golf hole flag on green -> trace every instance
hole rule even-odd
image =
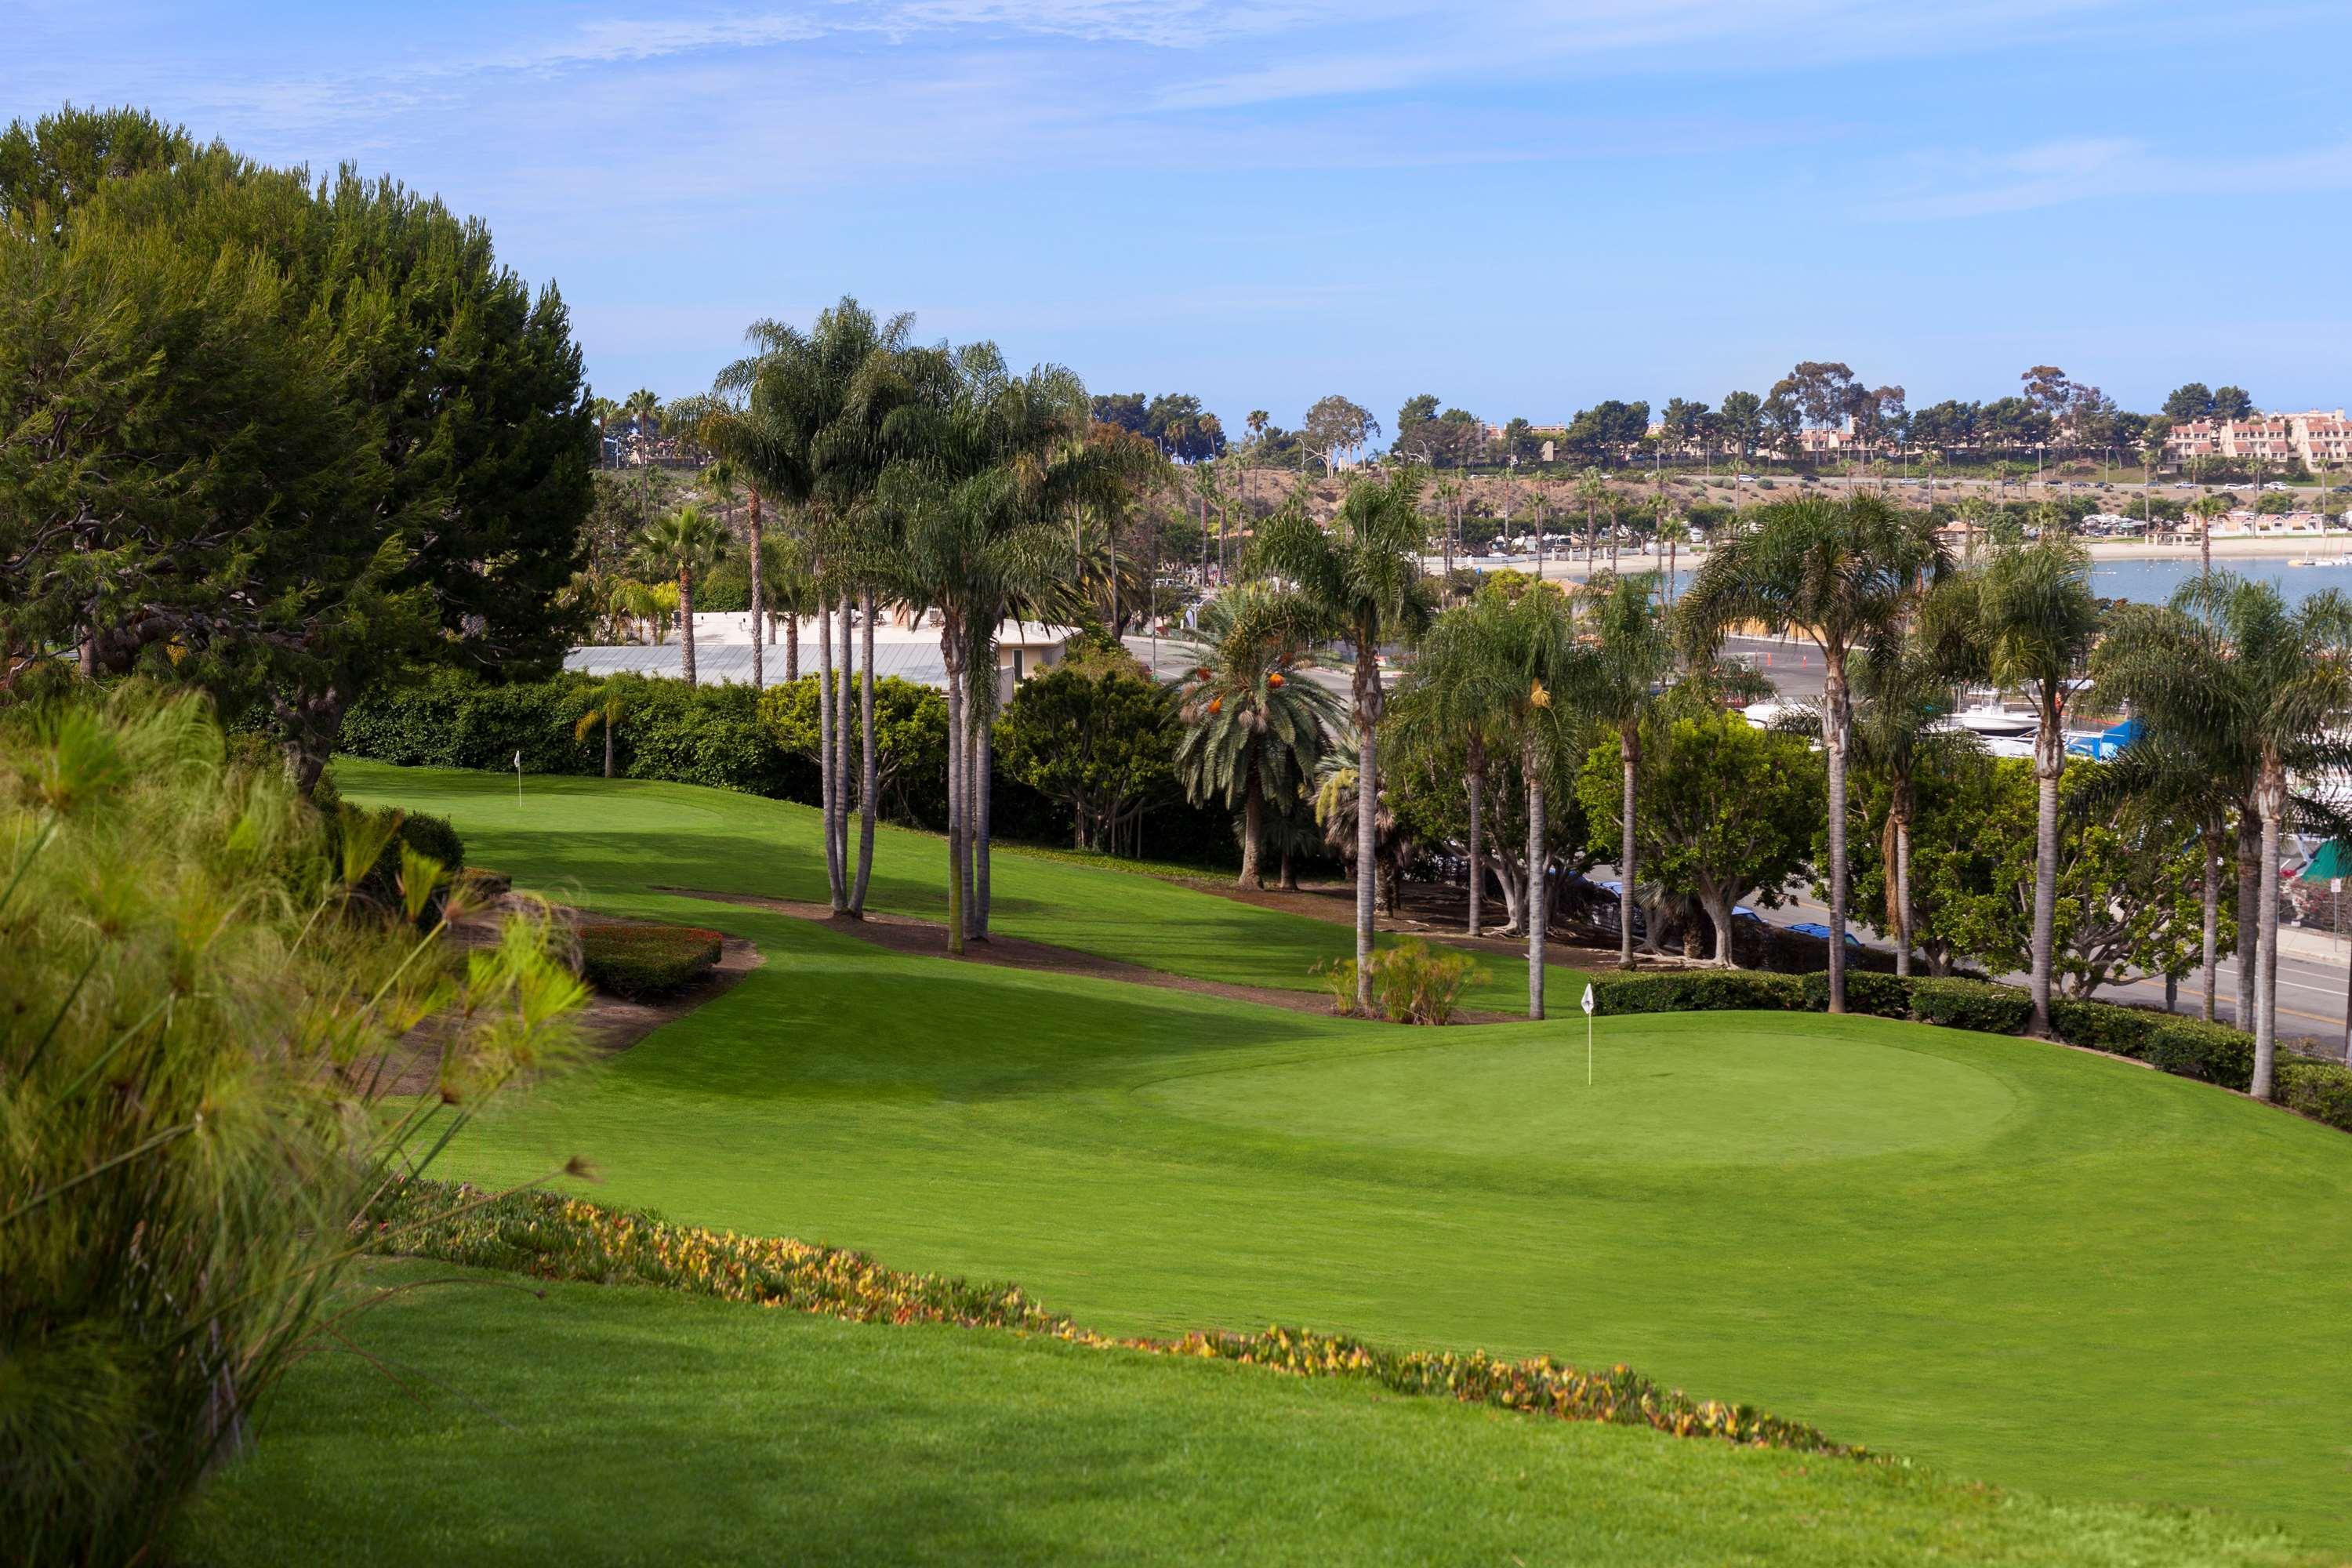
[[[1593,1076],[1593,1017],[1596,1008],[1596,999],[1593,988],[1589,982],[1583,990],[1580,1005],[1588,1021],[1588,1087],[1591,1086]]]

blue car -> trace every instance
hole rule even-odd
[[[1830,928],[1825,924],[1818,922],[1803,922],[1791,925],[1786,929],[1793,932],[1815,937],[1827,942],[1831,935]],[[1864,945],[1849,930],[1844,938],[1845,945],[1850,948],[1860,949]]]

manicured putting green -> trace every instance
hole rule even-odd
[[[718,1226],[860,1246],[897,1266],[1018,1280],[1040,1299],[1111,1333],[1295,1322],[1392,1342],[1628,1364],[1702,1394],[1746,1400],[1951,1473],[2074,1500],[2207,1505],[2352,1549],[2352,1138],[2205,1086],[2047,1044],[1870,1019],[1756,1013],[1601,1019],[1602,1081],[1582,1088],[1583,1018],[1433,1031],[1346,1021],[1178,992],[900,956],[805,921],[654,892],[670,883],[809,896],[818,861],[814,814],[740,795],[579,780],[516,813],[510,779],[344,768],[347,792],[453,815],[479,861],[614,910],[716,925],[761,943],[769,962],[719,1000],[608,1063],[530,1095],[454,1145],[445,1173],[503,1182],[540,1176],[578,1153],[602,1170],[599,1199]],[[1133,875],[1004,858],[1006,929],[1215,977],[1278,984],[1347,934]],[[934,840],[887,840],[877,862],[890,907],[936,908]]]
[[[1806,1024],[1663,1035],[1645,1019],[1606,1019],[1591,1065],[1581,1024],[1536,1038],[1484,1029],[1446,1031],[1419,1048],[1399,1048],[1338,1066],[1328,1060],[1187,1073],[1139,1089],[1140,1096],[1175,1114],[1320,1142],[1519,1162],[1645,1161],[1675,1165],[1778,1165],[1926,1150],[1959,1151],[1986,1143],[2018,1103],[1998,1078],[1965,1062],[1864,1041],[1825,1037]],[[1717,1138],[1690,1139],[1694,1123],[1721,1130]]]

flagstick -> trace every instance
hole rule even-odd
[[[1593,1016],[1588,1012],[1588,1088],[1593,1084]]]

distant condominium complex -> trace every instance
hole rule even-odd
[[[2332,412],[2270,413],[2242,419],[2202,419],[2179,423],[2168,433],[2165,450],[2170,458],[2213,458],[2263,460],[2282,464],[2300,463],[2311,469],[2352,464],[2352,424],[2342,408]]]

